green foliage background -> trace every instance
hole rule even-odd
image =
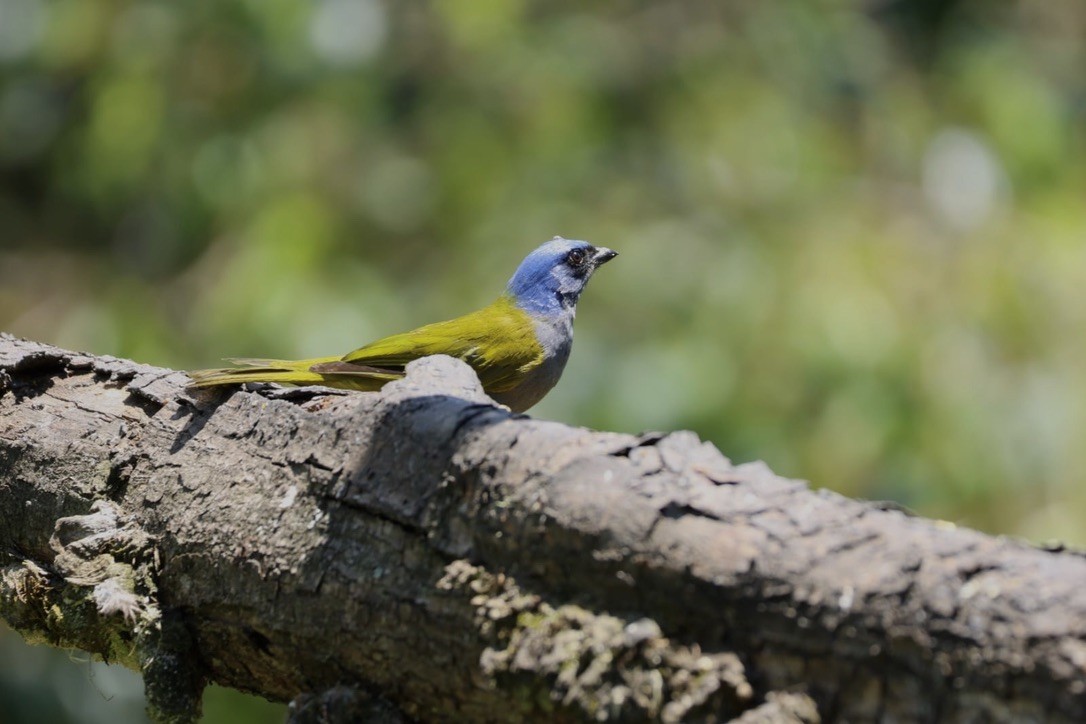
[[[763,458],[776,470],[850,495],[897,500],[925,514],[994,532],[1086,545],[1086,156],[1086,5],[1072,0],[601,3],[453,0],[434,2],[226,0],[179,3],[112,0],[0,0],[0,329],[60,345],[182,368],[214,365],[221,356],[312,356],[348,350],[378,336],[465,312],[492,299],[526,251],[555,234],[587,239],[621,251],[583,298],[574,357],[561,384],[533,415],[620,432],[690,427],[738,461]],[[80,667],[26,648],[9,632],[0,636],[0,705],[7,721],[114,721],[141,717],[138,680],[111,669]],[[277,721],[282,710],[220,691],[210,698],[208,721]]]

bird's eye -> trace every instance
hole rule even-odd
[[[569,251],[566,258],[568,264],[573,267],[579,267],[586,261],[587,255],[584,249],[580,248],[576,248]]]

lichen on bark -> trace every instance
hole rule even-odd
[[[189,395],[182,374],[117,359],[87,356],[0,335],[0,614],[31,639],[85,650],[143,671],[153,715],[166,722],[196,717],[203,679],[297,704],[297,717],[371,710],[391,721],[577,721],[625,717],[709,719],[740,715],[743,721],[871,721],[1086,720],[1086,558],[1072,551],[1045,550],[914,517],[782,479],[760,464],[736,465],[691,433],[631,435],[587,431],[510,414],[488,402],[470,368],[449,359],[430,358],[411,365],[406,378],[378,394],[338,394],[267,387]]]
[[[451,562],[438,586],[443,590],[466,592],[475,611],[475,623],[481,635],[492,644],[481,654],[481,670],[499,685],[520,686],[529,698],[545,698],[543,706],[574,706],[592,720],[638,719],[677,722],[694,718],[704,722],[725,721],[748,706],[754,693],[738,657],[732,652],[702,652],[698,644],[682,645],[668,639],[654,620],[644,617],[633,619],[589,610],[573,603],[551,605],[538,595],[524,591],[511,576],[490,573],[463,560]]]

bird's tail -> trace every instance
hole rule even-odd
[[[193,382],[192,387],[206,387],[241,384],[249,382],[269,382],[302,385],[324,384],[326,380],[324,375],[310,371],[310,367],[329,360],[323,358],[297,361],[284,360],[239,358],[227,360],[240,367],[222,368],[193,371],[187,373]]]

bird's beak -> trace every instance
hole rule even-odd
[[[618,256],[618,253],[610,249],[603,247],[597,247],[593,258],[594,266],[598,267]]]

